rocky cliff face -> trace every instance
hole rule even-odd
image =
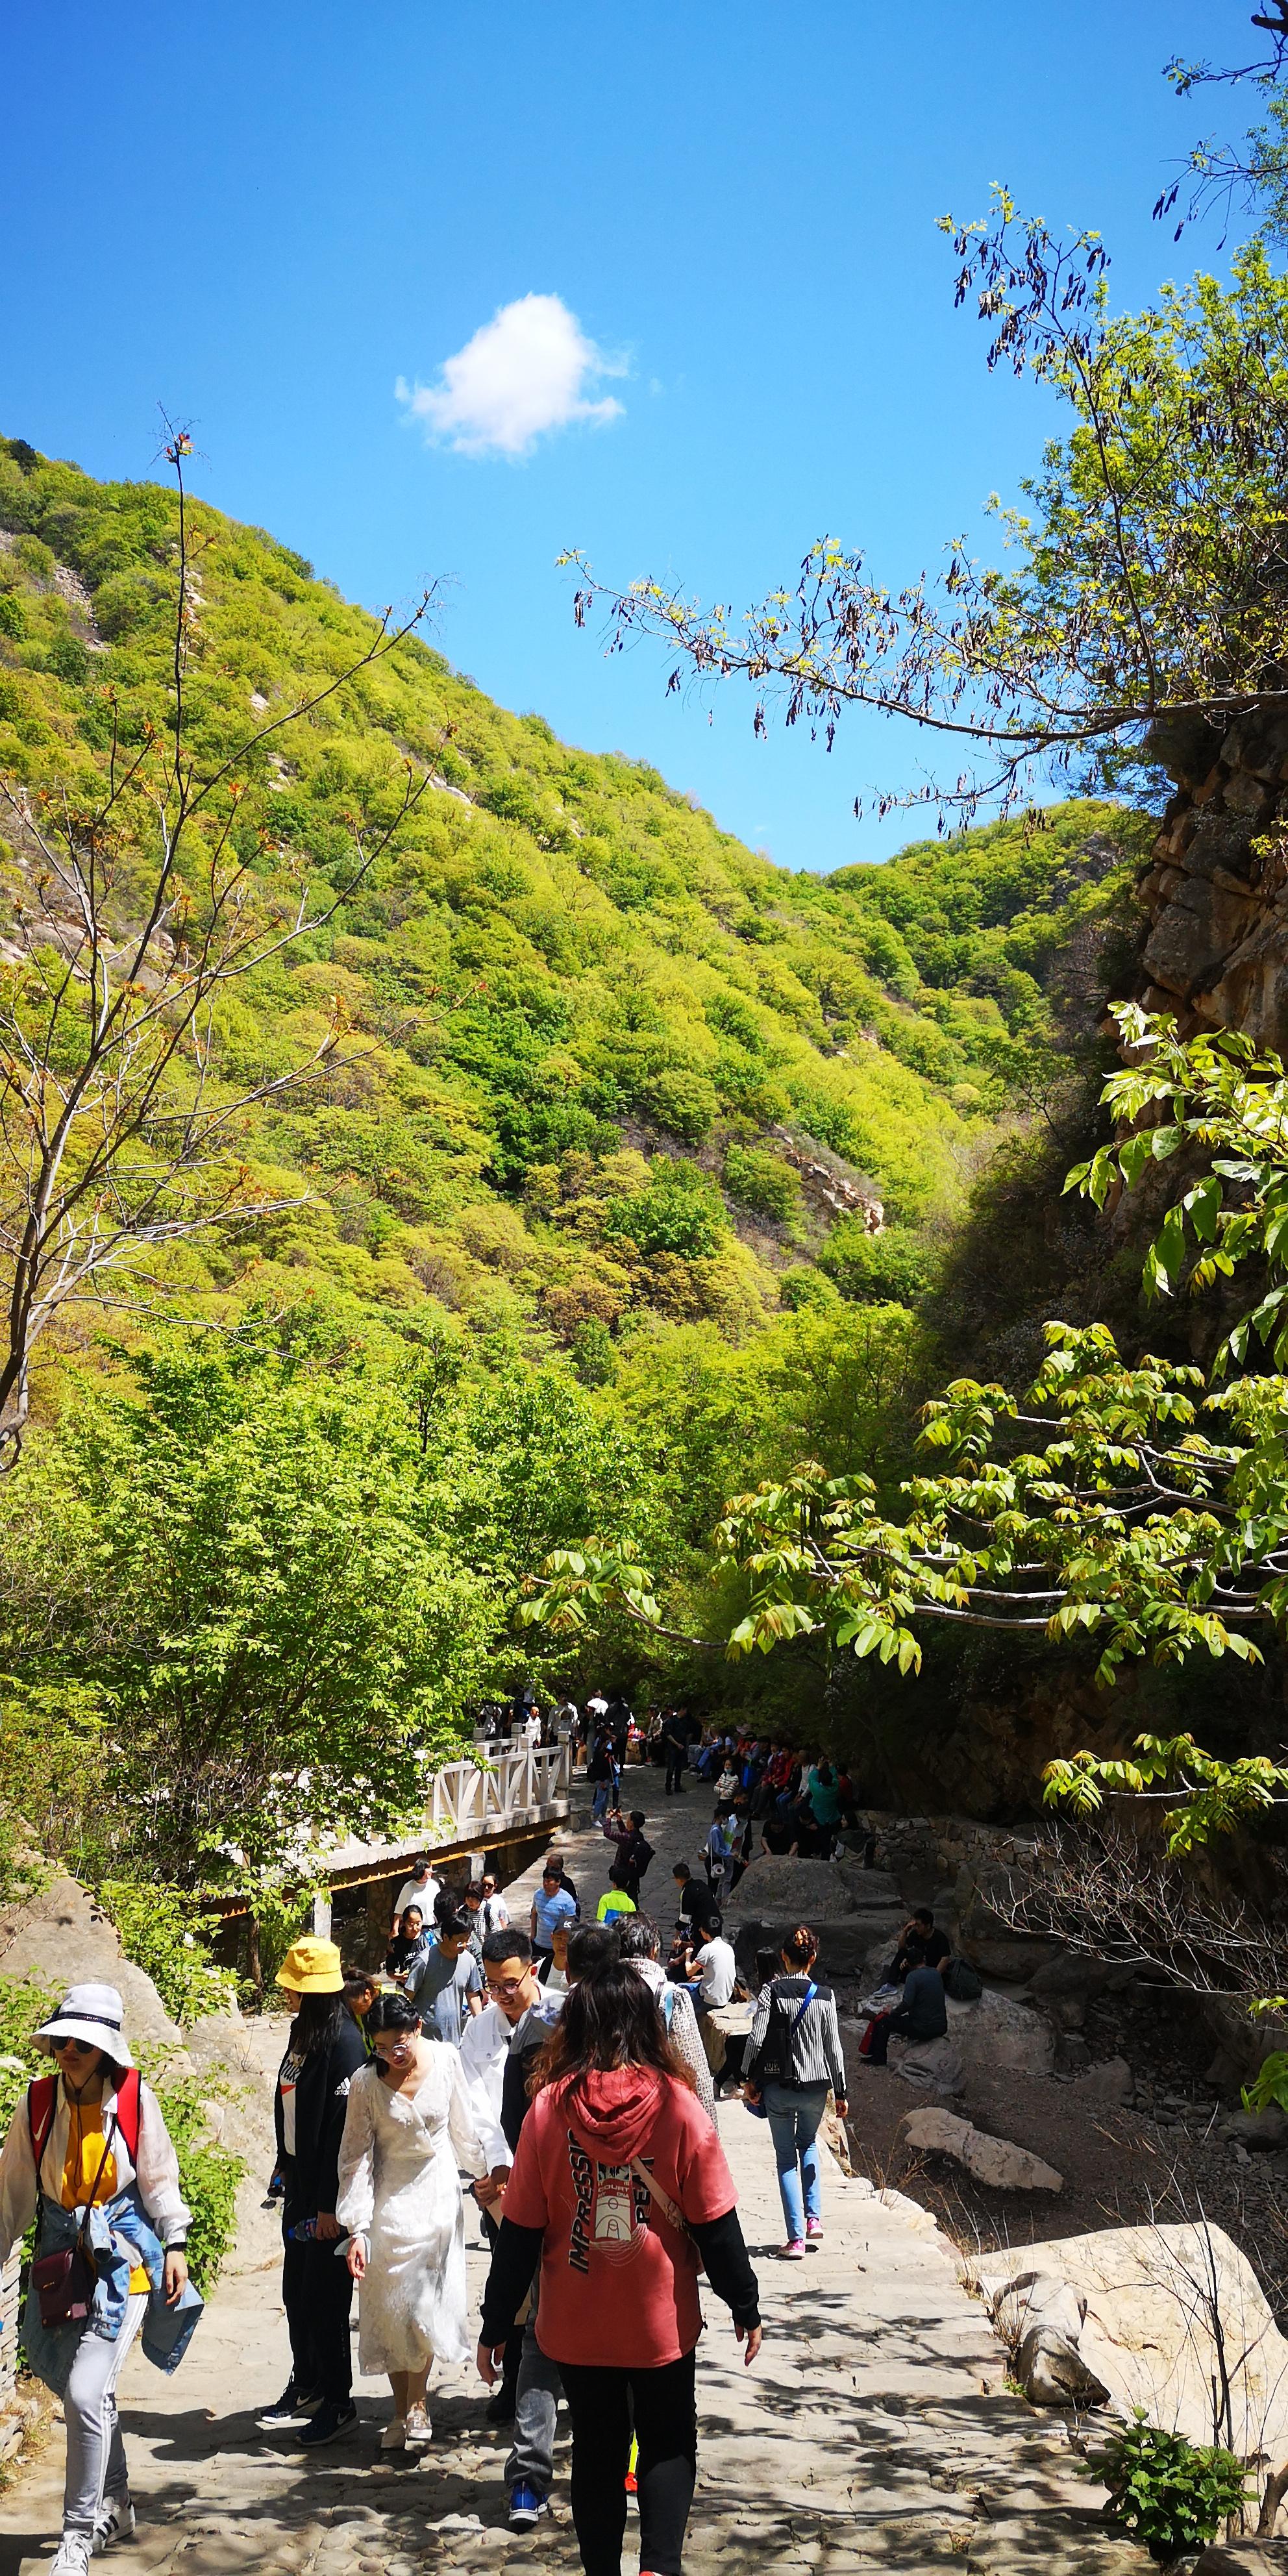
[[[1178,792],[1169,804],[1139,893],[1149,922],[1142,961],[1146,1007],[1176,1013],[1183,1036],[1205,1028],[1234,1027],[1281,1053],[1288,1052],[1288,711],[1268,711],[1240,717],[1222,737],[1204,722],[1169,728],[1155,740],[1159,762],[1177,782]]]

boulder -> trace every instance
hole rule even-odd
[[[1029,2329],[1020,2346],[1015,2363],[1015,2374],[1030,2401],[1038,2405],[1081,2407],[1104,2404],[1109,2394],[1084,2361],[1075,2344],[1048,2324],[1038,2322]]]
[[[136,2053],[140,2045],[183,2049],[181,2034],[164,2009],[151,1979],[123,1956],[117,1931],[72,1878],[58,1876],[25,1903],[0,1911],[0,1976],[28,1980],[60,1994],[75,1982],[105,1982],[116,1987],[124,2000],[126,2036]]]
[[[948,1998],[949,2035],[968,2068],[976,2066],[991,2073],[1050,2075],[1054,2068],[1056,2043],[1051,2025],[1040,2011],[1015,1997],[988,1990],[976,2000],[961,2005]]]
[[[890,1961],[904,1917],[902,1910],[893,1910],[884,1921],[867,1913],[853,1913],[834,1919],[817,1912],[793,1912],[773,1917],[739,1915],[731,1907],[726,1924],[740,1970],[749,1977],[754,1973],[756,1953],[763,1948],[778,1952],[783,1942],[801,1921],[810,1924],[819,1942],[819,1975],[831,1981],[858,1982],[866,1961],[875,1954],[883,1965]]]
[[[1084,2002],[1094,2000],[1107,1992],[1118,1993],[1130,1984],[1136,1972],[1134,1966],[1106,1962],[1072,1951],[1062,1950],[1033,1974],[1030,1983],[1030,1993],[1043,2003],[1074,1999]]]
[[[1128,2062],[1120,2056],[1093,2064],[1071,2080],[1068,2089],[1072,2097],[1089,2103],[1127,2105],[1134,2099],[1135,2080]]]
[[[965,2091],[965,2073],[960,2055],[950,2036],[919,2042],[897,2037],[889,2043],[888,2066],[901,2080],[910,2085],[956,2097]]]
[[[1288,2116],[1278,2104],[1272,2103],[1259,2111],[1240,2110],[1230,2114],[1223,2124],[1223,2132],[1250,2150],[1263,2152],[1282,2149],[1288,2145]]]
[[[829,1862],[824,1859],[761,1855],[750,1864],[735,1888],[727,1910],[730,1921],[747,1917],[789,1921],[788,1928],[860,1913],[875,1917],[897,1913],[899,1930],[907,1917],[894,1878],[885,1873],[868,1869],[846,1857]]]
[[[963,2160],[973,2179],[985,2187],[996,2189],[1058,2193],[1064,2189],[1064,2178],[1058,2171],[1033,2153],[1011,2142],[974,2130],[966,2148]]]
[[[1060,1944],[1011,1929],[995,1915],[969,1869],[962,1870],[958,1886],[958,1950],[984,1975],[1024,1984],[1062,1955]]]
[[[945,2109],[928,2107],[907,2114],[899,2124],[895,2144],[910,2153],[946,2155],[959,2161],[962,2144],[972,2132],[971,2123]]]
[[[1014,2143],[987,2135],[954,2114],[935,2108],[908,2114],[900,2124],[895,2143],[910,2153],[939,2154],[949,2158],[985,2187],[992,2189],[1060,2192],[1064,2178],[1042,2160]]]
[[[1152,2421],[1201,2445],[1213,2440],[1211,2386],[1222,2369],[1212,2311],[1219,2313],[1226,2366],[1232,2373],[1230,2447],[1244,2456],[1261,2450],[1273,2461],[1288,2459],[1288,2342],[1278,2331],[1252,2266],[1221,2229],[1201,2223],[1105,2230],[981,2257],[971,2265],[971,2275],[991,2309],[1034,2275],[1052,2275],[1066,2282],[1086,2307],[1078,2354],[1122,2412],[1142,2406]]]
[[[1034,2327],[1041,2325],[1076,2347],[1083,2327],[1083,2309],[1080,2300],[1067,2284],[1050,2274],[1036,2274],[1008,2289],[993,2306],[992,2319],[996,2331],[1011,2350],[1017,2352]]]
[[[1193,2564],[1192,2576],[1288,2576],[1288,2541],[1257,2537],[1249,2537],[1231,2541],[1212,2541]]]

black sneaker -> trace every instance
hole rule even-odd
[[[492,2425],[507,2425],[514,2422],[516,2409],[516,2391],[513,2384],[503,2383],[485,2407],[485,2421]]]
[[[265,2409],[257,2417],[259,2428],[269,2432],[301,2423],[322,2404],[320,2392],[299,2392],[291,2379],[277,2403]]]
[[[344,2404],[322,2403],[312,2420],[299,2432],[300,2447],[321,2447],[356,2427],[358,2419],[356,2406],[351,2401]]]

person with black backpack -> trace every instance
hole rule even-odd
[[[628,1819],[623,1819],[620,1807],[612,1807],[603,1821],[602,1830],[606,1838],[617,1846],[616,1866],[625,1873],[624,1886],[633,1903],[638,1904],[640,1883],[654,1856],[654,1848],[645,1835],[646,1813],[641,1810],[632,1810]]]
[[[176,2154],[155,2092],[141,2081],[123,2034],[122,1996],[109,1984],[87,1983],[74,1987],[34,2037],[57,2071],[30,2084],[12,2119],[0,2158],[0,2267],[36,2217],[39,2221],[22,2334],[28,2368],[61,2399],[67,2436],[62,2538],[47,2576],[85,2576],[91,2556],[135,2531],[135,2518],[117,2412],[116,2390],[124,2360],[138,2337],[148,2358],[168,2372],[178,2365],[202,2306],[188,2282],[185,2247],[192,2216],[182,2198]]]
[[[762,1986],[755,2010],[745,2061],[744,2096],[749,2108],[769,2119],[787,2236],[784,2257],[797,2260],[823,2239],[821,2180],[816,2138],[831,2087],[840,2117],[847,2115],[846,2078],[834,1993],[814,1978],[818,1946],[813,1930],[803,1924],[789,1935],[780,1952],[784,1973]]]

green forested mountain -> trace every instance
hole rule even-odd
[[[826,879],[789,875],[752,854],[644,765],[563,746],[538,715],[510,716],[414,638],[247,757],[241,832],[264,839],[256,860],[267,901],[292,865],[325,879],[347,847],[339,818],[353,806],[378,811],[408,759],[435,781],[392,853],[325,935],[295,947],[219,1008],[216,1065],[229,1086],[302,1059],[334,1013],[345,1031],[345,1068],[253,1118],[240,1143],[269,1194],[308,1183],[310,1203],[185,1262],[189,1291],[280,1303],[319,1288],[403,1316],[433,1299],[485,1330],[522,1329],[595,1357],[641,1313],[712,1322],[739,1340],[779,1306],[782,1274],[820,1250],[838,1206],[875,1197],[894,1236],[884,1276],[854,1219],[843,1226],[830,1263],[844,1288],[898,1287],[909,1234],[945,1226],[1000,1116],[1041,1077],[1052,1034],[1052,963],[1107,912],[1130,828],[1108,808],[1065,806],[1033,837],[1011,824]],[[88,802],[115,723],[124,746],[165,718],[175,579],[176,500],[155,484],[103,485],[12,442],[0,456],[0,768],[36,787],[65,782]],[[285,546],[195,503],[197,558],[188,683],[190,739],[211,764],[367,647],[373,627]]]
[[[641,763],[569,749],[537,715],[509,715],[412,636],[239,756],[233,833],[266,921],[293,911],[300,885],[344,882],[355,816],[389,819],[411,775],[431,782],[386,855],[327,929],[295,942],[219,998],[208,1042],[213,1097],[292,1071],[337,1031],[329,1066],[239,1117],[231,1147],[271,1213],[172,1245],[143,1304],[73,1307],[42,1348],[24,1465],[0,1484],[0,1554],[15,1744],[112,1746],[114,1867],[139,1831],[142,1777],[170,1876],[208,1867],[233,1814],[257,1868],[294,1832],[299,1800],[340,1824],[397,1810],[423,1748],[530,1657],[549,1679],[613,1678],[740,1701],[767,1690],[783,1719],[817,1725],[819,1675],[790,1657],[752,1672],[647,1641],[616,1613],[568,1643],[519,1641],[512,1621],[524,1576],[547,1549],[595,1532],[640,1548],[680,1626],[722,1632],[703,1547],[725,1496],[810,1454],[835,1471],[898,1471],[930,1365],[919,1308],[996,1150],[1058,1097],[1093,1030],[1140,826],[1113,806],[1075,803],[823,879],[776,870]],[[172,723],[177,501],[155,484],[104,485],[13,440],[0,445],[0,770],[20,793],[93,807],[108,770]],[[185,680],[189,750],[211,770],[366,653],[377,629],[284,545],[197,502]],[[0,819],[0,975],[21,981],[32,949],[31,847],[13,810]],[[124,846],[113,900],[123,935],[138,874]]]

